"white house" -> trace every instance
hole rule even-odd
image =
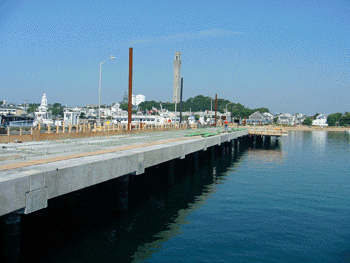
[[[307,117],[306,115],[301,113],[299,113],[295,114],[296,125],[297,124],[302,124]]]
[[[274,119],[274,117],[271,113],[267,112],[261,114],[264,116],[264,121],[267,123],[272,123]]]
[[[312,125],[319,126],[328,126],[327,121],[327,117],[328,116],[324,115],[321,114],[317,116],[315,120],[312,121]]]
[[[255,124],[272,123],[273,121],[273,116],[272,114],[267,112],[265,113],[261,113],[258,111],[249,116],[249,120],[247,120],[248,123]]]
[[[283,113],[278,116],[278,121],[276,121],[280,124],[293,125],[295,124],[295,116],[292,115],[288,113]]]
[[[264,118],[263,114],[262,114],[258,111],[250,115],[248,120],[247,121],[248,123],[255,124],[262,124],[264,122]]]

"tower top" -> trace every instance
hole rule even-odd
[[[175,61],[182,61],[180,60],[181,52],[177,52],[179,51],[175,52]]]

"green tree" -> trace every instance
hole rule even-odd
[[[239,118],[244,118],[245,116],[249,117],[253,112],[259,111],[262,113],[270,111],[266,108],[250,109],[242,105],[242,104],[230,102],[229,100],[223,99],[217,99],[217,110],[223,114],[226,110],[232,112],[232,116]],[[182,107],[183,111],[189,111],[193,112],[210,110],[212,106],[213,112],[215,109],[215,101],[213,98],[201,95],[190,98],[182,102]],[[164,109],[168,109],[170,111],[175,111],[175,104],[171,102],[163,102],[149,101],[145,101],[139,105],[142,109],[146,109],[150,110],[153,106],[160,110],[160,102]],[[177,105],[177,111],[180,111],[180,102]]]
[[[124,103],[124,102],[120,104],[120,108],[123,110],[128,110],[128,103]]]
[[[53,117],[54,116],[64,117],[63,116],[64,107],[59,103],[55,103],[52,105],[50,105]]]
[[[308,126],[312,125],[312,119],[309,117],[307,117],[302,123],[303,125],[307,125]]]
[[[342,117],[340,120],[340,125],[342,126],[346,126],[346,127],[350,125],[350,113],[348,112],[346,112]]]
[[[27,109],[27,113],[34,113],[36,110],[40,105],[39,103],[32,103],[34,104],[29,104]]]
[[[329,115],[327,118],[327,122],[329,126],[336,126],[341,125],[340,123],[342,118],[342,114],[340,113],[336,113]]]

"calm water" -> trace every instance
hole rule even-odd
[[[35,261],[40,262],[350,262],[350,133],[319,132],[290,132],[288,137],[283,137],[278,147],[265,148],[258,146],[247,148],[238,153],[207,152],[197,160],[195,156],[175,163],[176,171],[173,180],[167,177],[167,165],[148,170],[145,175],[131,178],[130,187],[130,211],[126,213],[116,213],[113,208],[113,185],[100,185],[91,190],[52,201],[47,209],[22,219],[21,258],[23,262]]]

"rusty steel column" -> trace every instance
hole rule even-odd
[[[217,94],[215,94],[215,128],[217,125]]]
[[[128,130],[131,130],[132,112],[132,79],[133,61],[133,48],[129,48],[129,88],[128,105]]]

